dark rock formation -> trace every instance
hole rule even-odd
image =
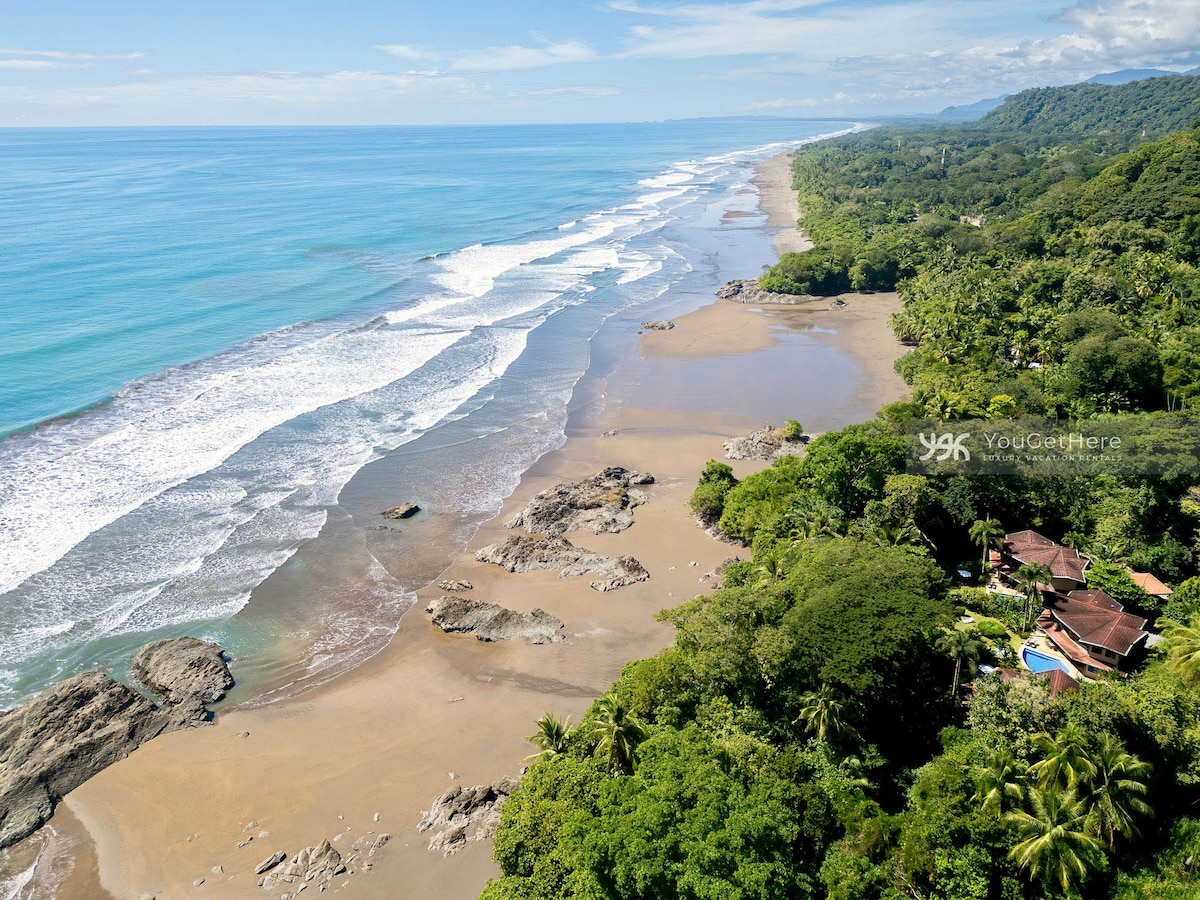
[[[641,323],[641,328],[645,330],[672,330],[675,326],[675,322],[668,320],[661,320],[659,321],[649,321]]]
[[[206,723],[210,716],[203,704],[221,699],[234,682],[218,646],[191,637],[145,644],[134,657],[133,676],[167,701],[160,707],[136,691],[99,671],[85,672],[58,683],[15,710],[0,715],[0,850],[29,835],[45,822],[63,796],[146,741],[164,732]]]
[[[540,493],[516,516],[506,524],[508,528],[523,527],[528,533],[554,535],[587,528],[597,534],[621,532],[633,524],[633,509],[647,501],[647,495],[632,485],[645,485],[654,483],[653,476],[635,472],[619,467],[608,467],[597,474],[575,483],[561,484]]]
[[[381,514],[384,518],[397,520],[410,518],[420,511],[420,507],[414,504],[403,504],[384,511]]]
[[[719,289],[716,294],[718,298],[745,304],[757,304],[762,303],[792,305],[809,302],[820,298],[810,295],[797,295],[778,293],[760,290],[757,279],[743,279],[728,282]]]
[[[0,848],[7,847],[38,829],[49,817],[60,798],[165,729],[168,719],[155,705],[140,694],[100,672],[84,672],[57,684],[21,707],[0,717]]]
[[[221,649],[217,644],[190,637],[156,641],[143,646],[134,656],[131,673],[138,682],[171,704],[178,704],[198,699],[204,705],[222,700],[234,681]]]
[[[432,614],[432,623],[445,632],[458,633],[474,633],[476,638],[483,641],[526,639],[535,644],[541,644],[562,641],[564,637],[561,631],[564,626],[560,620],[539,608],[527,613],[513,611],[495,604],[464,597],[443,596],[432,601],[426,610]]]
[[[258,885],[265,890],[272,890],[302,883],[311,883],[324,890],[322,886],[346,871],[340,854],[333,848],[328,840],[324,840],[319,846],[306,848],[298,853],[286,864],[275,863],[259,880]]]
[[[773,461],[787,455],[799,456],[803,453],[809,437],[805,436],[798,440],[786,439],[784,430],[768,424],[761,429],[752,432],[747,436],[734,438],[724,442],[723,446],[726,451],[726,458],[737,460],[751,459]]]
[[[605,591],[649,579],[650,575],[638,561],[631,557],[607,558],[588,550],[574,546],[566,538],[554,537],[542,539],[514,535],[502,543],[492,544],[477,551],[476,559],[498,565],[509,572],[521,573],[539,570],[560,570],[560,577],[570,577],[587,574],[600,576],[589,584],[594,590]]]
[[[436,799],[429,810],[423,812],[417,832],[435,831],[429,842],[429,850],[442,850],[445,857],[464,847],[467,841],[485,840],[494,834],[500,820],[501,809],[506,799],[518,785],[518,779],[507,776],[494,784],[469,787],[453,786]]]
[[[439,589],[451,593],[458,593],[473,590],[473,583],[463,580],[443,580],[438,582]]]

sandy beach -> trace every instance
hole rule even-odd
[[[539,647],[518,642],[487,643],[434,630],[423,607],[440,590],[425,588],[386,649],[364,665],[323,687],[269,706],[220,713],[214,726],[155,739],[69,795],[53,824],[76,844],[76,863],[59,896],[80,897],[114,897],[263,897],[252,870],[262,859],[281,849],[290,855],[327,839],[346,856],[354,839],[367,832],[388,832],[392,840],[365,873],[356,862],[330,886],[348,896],[472,899],[497,871],[488,842],[472,843],[450,859],[430,852],[415,826],[429,803],[449,786],[483,784],[520,771],[536,717],[547,710],[577,719],[629,661],[655,653],[673,640],[671,628],[655,621],[655,613],[710,589],[700,578],[733,554],[747,559],[749,550],[712,540],[692,520],[686,502],[707,459],[722,457],[721,441],[763,423],[763,416],[800,418],[814,431],[868,418],[878,406],[907,393],[891,364],[903,351],[886,325],[900,305],[894,294],[847,296],[847,309],[832,311],[826,302],[766,309],[720,301],[677,319],[674,330],[627,334],[632,359],[571,415],[567,442],[527,472],[499,515],[485,525],[441,577],[471,581],[472,596],[518,610],[545,609],[565,622],[566,641]],[[595,473],[605,465],[619,465],[656,476],[633,527],[619,534],[571,533],[572,542],[602,554],[635,556],[651,572],[651,580],[602,594],[589,588],[586,578],[562,579],[552,572],[512,575],[473,559],[476,549],[510,535],[503,524],[540,490]],[[755,181],[781,251],[801,249],[787,154],[762,163]],[[853,383],[839,383],[836,409],[822,404],[823,386],[800,379],[804,347],[848,360]],[[764,464],[733,463],[739,478]]]

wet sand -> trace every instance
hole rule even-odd
[[[517,772],[532,749],[525,739],[542,711],[578,717],[631,660],[653,654],[672,641],[671,628],[655,621],[655,613],[709,589],[699,579],[729,556],[749,551],[709,539],[692,520],[686,502],[707,459],[722,457],[721,441],[773,419],[821,417],[823,429],[868,418],[878,406],[905,394],[890,364],[903,351],[887,329],[886,317],[898,307],[894,294],[848,298],[849,308],[830,312],[827,303],[765,310],[721,301],[676,320],[676,329],[626,337],[637,346],[631,362],[597,388],[597,400],[575,409],[567,443],[528,471],[497,517],[485,525],[442,577],[472,581],[472,596],[520,610],[542,607],[566,622],[566,641],[540,647],[513,642],[485,643],[433,629],[421,602],[407,613],[389,647],[363,666],[312,692],[265,707],[224,712],[212,727],[157,738],[68,796],[62,831],[94,843],[101,884],[117,897],[263,897],[252,869],[277,849],[291,854],[329,838],[344,855],[355,838],[367,831],[389,832],[393,838],[370,872],[337,877],[331,887],[353,897],[473,898],[497,871],[487,842],[475,843],[448,860],[425,849],[429,837],[414,830],[423,809],[448,786],[481,784]],[[502,525],[536,493],[554,484],[590,475],[607,464],[655,474],[649,502],[636,510],[634,526],[621,534],[572,533],[572,542],[607,555],[634,555],[651,571],[652,580],[603,594],[590,590],[586,578],[561,579],[553,572],[512,575],[474,560],[474,550],[511,534]],[[823,387],[798,382],[804,348],[842,359],[855,381],[839,385],[837,409],[814,406]],[[765,206],[787,202],[786,156],[764,163],[757,181]],[[99,896],[85,853],[65,887],[75,896]],[[759,468],[762,463],[733,463],[739,477]],[[789,389],[763,389],[768,376]],[[439,593],[436,587],[421,591],[423,602]]]

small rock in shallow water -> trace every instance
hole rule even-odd
[[[406,519],[411,517],[420,511],[420,507],[415,504],[402,504],[402,505],[391,508],[381,513],[384,518],[393,519]]]
[[[204,884],[205,880],[204,878],[197,878],[193,883],[194,886],[200,886]]]
[[[373,817],[373,821],[378,822],[379,822],[381,817],[379,812],[375,812]]]

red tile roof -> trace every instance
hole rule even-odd
[[[1047,612],[1074,635],[1079,643],[1104,648],[1122,656],[1128,655],[1134,647],[1147,636],[1145,619],[1123,612],[1121,605],[1102,591],[1073,591],[1067,595],[1047,591],[1044,597]]]
[[[1056,647],[1080,667],[1084,668],[1091,666],[1103,671],[1111,671],[1111,666],[1093,658],[1085,648],[1076,642],[1070,635],[1052,616],[1049,611],[1045,610],[1039,615],[1037,623]]]
[[[1047,566],[1054,577],[1072,580],[1082,584],[1086,582],[1085,571],[1090,562],[1081,557],[1076,550],[1058,545],[1053,541],[1031,530],[1007,534],[1004,541],[1004,552],[1020,563],[1040,563]]]
[[[1080,687],[1079,681],[1072,677],[1060,668],[1053,668],[1048,674],[1050,693],[1052,697],[1056,697],[1064,691],[1073,690],[1079,691]]]
[[[1167,597],[1174,593],[1172,589],[1157,578],[1153,574],[1136,572],[1131,569],[1127,569],[1128,574],[1136,585],[1152,596]]]

